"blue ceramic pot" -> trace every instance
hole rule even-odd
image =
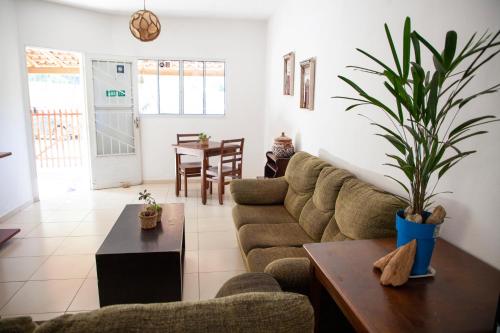
[[[417,239],[417,246],[415,260],[412,268],[411,275],[422,275],[427,274],[436,240],[439,230],[439,226],[432,224],[421,224],[409,221],[404,218],[404,210],[399,210],[396,215],[397,243],[397,247],[403,246],[414,239]],[[423,217],[424,222],[430,216],[430,212],[424,212]]]

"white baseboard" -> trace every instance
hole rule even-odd
[[[154,180],[156,179],[151,179],[149,180],[145,180],[144,179],[143,184],[175,184],[175,179],[160,179]],[[190,183],[200,183],[200,178],[191,179],[191,178],[187,180]]]
[[[26,208],[35,202],[34,200],[29,200],[23,204],[13,209],[0,217],[0,223],[1,223],[7,220],[13,216]]]

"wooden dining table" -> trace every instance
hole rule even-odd
[[[201,159],[201,193],[202,203],[205,205],[207,201],[207,170],[209,167],[209,158],[215,156],[221,155],[221,142],[209,141],[208,144],[201,144],[198,142],[194,142],[173,144],[176,156],[175,158],[176,176],[176,195],[178,195],[180,188],[180,176],[177,171],[180,163],[180,155],[186,155],[198,157]],[[227,146],[227,152],[232,151],[231,146]]]

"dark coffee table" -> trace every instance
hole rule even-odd
[[[147,303],[178,301],[182,299],[183,268],[185,247],[184,224],[184,204],[180,203],[173,204],[163,204],[162,222],[155,229],[147,230],[141,230],[138,215],[143,206],[136,204],[126,206],[96,254],[96,264],[100,304],[101,307],[114,304]]]

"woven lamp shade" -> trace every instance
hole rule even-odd
[[[140,10],[132,14],[129,25],[132,35],[136,38],[142,41],[151,41],[157,38],[161,30],[161,26],[158,17],[152,12],[148,10]]]

